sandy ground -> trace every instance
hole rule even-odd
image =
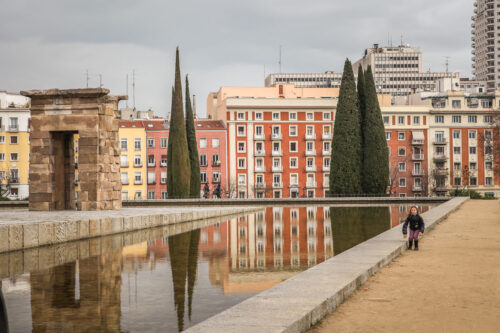
[[[343,304],[313,328],[310,332],[496,332],[500,332],[500,202],[474,200],[466,203],[458,210],[424,236],[419,245],[420,251],[407,251],[373,276]]]

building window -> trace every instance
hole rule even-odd
[[[148,155],[148,167],[154,167],[155,165],[155,156],[153,155]]]
[[[404,123],[405,117],[403,116],[398,116],[398,124],[400,125],[404,125],[405,121]]]
[[[4,161],[5,159],[5,153],[0,153],[0,161]]]
[[[324,112],[323,115],[323,120],[330,120],[330,113],[328,112]]]
[[[121,150],[124,151],[126,151],[128,148],[128,142],[126,138],[122,138],[120,141]]]
[[[296,120],[297,118],[297,113],[295,112],[290,112],[289,115],[289,119],[292,120]]]
[[[213,154],[212,157],[212,166],[217,167],[219,167],[221,164],[220,157],[219,159],[219,154]]]
[[[470,181],[469,182],[470,186],[477,186],[477,178],[475,177],[470,177]]]
[[[406,178],[399,178],[399,182],[397,183],[399,183],[399,187],[406,187]]]
[[[452,148],[454,149],[453,150],[454,154],[458,154],[457,155],[461,153],[461,147],[457,146],[459,147],[456,146]]]
[[[461,108],[461,101],[459,100],[452,100],[452,108]]]
[[[401,172],[405,172],[406,170],[406,163],[404,162],[399,162],[398,165],[398,170]]]
[[[139,185],[142,184],[142,173],[140,172],[135,172],[134,175],[134,183],[135,185]]]
[[[134,200],[142,200],[142,191],[138,190],[139,191],[135,191],[134,198]]]
[[[239,141],[238,143],[237,150],[238,148],[238,153],[245,153],[246,149],[245,142],[243,141]]]
[[[164,137],[162,138],[160,138],[160,147],[163,148],[167,148],[168,146],[168,138]]]
[[[165,200],[166,199],[168,198],[168,192],[166,190],[162,190],[161,193],[161,199]]]
[[[405,140],[405,132],[398,132],[398,140],[403,141],[401,140]]]
[[[383,116],[383,121],[384,125],[389,125],[390,123],[390,117],[388,116]]]
[[[147,141],[147,147],[150,148],[154,148],[155,144],[154,146],[154,138],[148,138]]]
[[[245,136],[245,126],[237,126],[237,136]]]
[[[330,158],[324,158],[323,161],[323,168],[325,169],[329,169],[330,167]]]
[[[216,171],[215,170],[212,174],[212,183],[220,183],[220,172]]]
[[[490,115],[485,115],[483,119],[483,122],[489,124],[490,124],[494,121],[492,121],[492,116]]]
[[[297,136],[297,126],[295,125],[290,125],[289,128],[289,136]]]
[[[18,153],[10,153],[10,161],[18,161]]]
[[[160,164],[161,167],[167,167],[167,163],[168,163],[167,159],[167,155],[161,155],[161,159]]]
[[[135,155],[134,158],[134,166],[137,167],[142,167],[142,160],[141,155]]]
[[[245,120],[245,113],[240,112],[238,113],[237,114],[237,119],[240,120]]]
[[[461,186],[461,178],[459,177],[455,177],[454,180],[454,186]]]
[[[199,140],[199,144],[200,148],[207,148],[207,139],[205,138],[200,138]]]
[[[308,141],[307,143],[306,141],[306,151],[309,152],[314,152],[314,142],[312,142]]]
[[[314,113],[307,113],[306,115],[306,119],[309,120],[314,120]]]
[[[219,148],[220,146],[220,139],[218,138],[212,138],[212,148]]]
[[[122,155],[120,156],[121,160],[121,167],[128,167],[128,155]]]
[[[444,123],[444,116],[435,116],[435,123]]]
[[[238,169],[245,169],[246,167],[246,159],[244,158],[238,158]]]
[[[153,171],[148,171],[147,176],[147,182],[149,185],[153,185],[156,184],[156,173]]]
[[[292,174],[290,174],[290,185],[298,185],[298,174],[294,173]]]
[[[148,199],[151,200],[155,199],[155,192],[154,190],[150,190],[149,192],[148,190]]]
[[[126,172],[121,172],[121,181],[122,185],[126,185],[129,184],[128,175],[128,173]]]
[[[469,147],[469,154],[474,155],[477,153],[477,148],[472,146],[473,147]]]
[[[484,134],[486,142],[487,141],[488,141],[492,140],[493,136],[493,135],[491,130],[485,130]]]
[[[296,157],[291,157],[290,160],[290,168],[293,169],[298,168],[298,158]]]
[[[290,145],[289,151],[292,152],[298,152],[298,146],[297,141],[290,141],[289,145]]]
[[[200,166],[204,166],[204,167],[208,166],[207,159],[207,158],[206,154],[200,154]]]
[[[492,163],[491,161],[487,161],[486,163],[485,161],[485,168],[486,170],[491,171],[492,169]]]
[[[206,171],[201,171],[200,174],[201,179],[201,183],[203,184],[207,183],[207,175]]]
[[[386,139],[388,142],[391,138],[391,132],[385,132]]]
[[[452,123],[461,123],[461,116],[457,115],[453,115],[452,118]]]
[[[0,144],[4,144],[5,142],[5,136],[0,136]]]
[[[140,151],[141,149],[141,139],[139,138],[135,138],[134,141],[134,148],[136,151]]]
[[[167,180],[167,171],[161,171],[160,178],[160,183],[162,184],[166,184]]]
[[[413,124],[415,125],[419,125],[420,123],[420,117],[418,116],[414,116],[413,119]]]
[[[460,130],[454,130],[453,133],[453,138],[456,139],[460,139]]]
[[[493,185],[493,178],[491,177],[486,177],[485,180],[485,185]]]
[[[469,169],[472,170],[476,170],[477,168],[477,163],[475,162],[470,162],[469,165]]]
[[[18,137],[16,136],[10,136],[10,144],[18,144]]]
[[[406,156],[406,147],[399,147],[398,150],[398,156]]]
[[[475,115],[469,115],[468,118],[468,122],[471,123],[477,123],[477,116]]]
[[[246,175],[244,174],[238,174],[238,185],[245,185],[246,183]]]
[[[280,120],[280,113],[278,112],[273,112],[272,115],[272,119],[275,120]]]
[[[331,143],[330,141],[327,141],[323,142],[323,152],[326,153],[330,153],[330,149]]]
[[[461,163],[459,162],[455,162],[454,165],[454,170],[461,170]]]
[[[476,131],[469,131],[469,139],[476,139]]]
[[[255,119],[257,120],[261,120],[263,119],[263,115],[262,112],[256,112],[255,115]]]

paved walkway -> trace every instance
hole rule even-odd
[[[498,332],[500,325],[500,202],[470,200],[420,240],[420,251],[407,251],[373,276],[345,302],[310,331],[314,333],[327,332]]]

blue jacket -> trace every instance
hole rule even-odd
[[[409,215],[411,216],[407,217],[403,225],[403,229],[402,230],[403,234],[407,234],[407,230],[408,224],[410,225],[410,229],[413,230],[418,230],[422,233],[424,233],[425,228],[425,224],[423,218],[417,215]]]

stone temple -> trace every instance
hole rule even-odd
[[[108,210],[121,208],[120,160],[117,110],[119,101],[128,98],[124,96],[111,96],[108,89],[100,88],[61,90],[57,89],[24,91],[20,94],[31,98],[30,149],[29,178],[29,209],[36,211],[69,210]],[[78,164],[75,163],[75,153],[74,138],[78,134]],[[75,185],[75,168],[78,168],[78,190]]]

